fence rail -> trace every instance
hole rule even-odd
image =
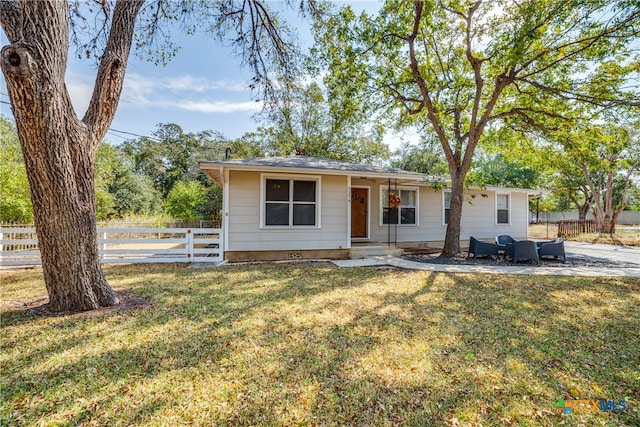
[[[218,228],[125,228],[98,228],[98,241],[101,263],[166,263],[219,262],[223,260],[222,241],[222,230]],[[0,231],[0,266],[15,266],[40,265],[41,261],[35,228],[24,228],[2,227]]]
[[[585,233],[595,233],[597,230],[595,221],[591,220],[571,220],[567,221],[558,221],[558,237],[568,238],[569,237],[573,237]]]

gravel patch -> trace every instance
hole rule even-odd
[[[502,258],[468,258],[464,255],[459,255],[452,258],[440,258],[438,253],[432,254],[406,254],[401,256],[401,258],[412,261],[417,262],[437,264],[462,265],[504,266],[509,266],[516,265],[509,260]],[[568,256],[566,262],[550,259],[540,259],[540,267],[555,267],[562,268],[579,267],[602,268],[639,268],[637,264],[589,258],[576,257]],[[521,261],[517,265],[538,265],[533,261]]]

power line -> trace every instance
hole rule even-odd
[[[135,136],[141,138],[145,138],[153,140],[157,142],[161,142],[160,140],[154,137],[143,135],[138,134],[130,132],[117,130],[109,127],[109,131],[112,132],[118,133]],[[125,137],[118,135],[114,135],[122,138],[125,139]]]

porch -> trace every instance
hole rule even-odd
[[[351,247],[349,251],[349,259],[359,259],[371,256],[399,256],[406,253],[415,254],[426,254],[439,252],[442,248],[444,242],[440,241],[426,242],[399,242],[395,243],[379,242],[370,241],[366,242],[360,241],[352,241]]]

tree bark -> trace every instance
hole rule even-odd
[[[68,3],[60,1],[26,1],[21,3],[5,2],[0,9],[0,22],[11,44],[2,48],[0,63],[5,77],[24,157],[31,190],[35,222],[50,310],[60,312],[89,310],[118,303],[117,297],[109,285],[100,265],[97,241],[94,177],[95,152],[114,115],[124,78],[124,71],[132,39],[133,25],[141,2],[119,2],[114,9],[112,29],[98,72],[96,86],[85,121],[78,120],[72,105],[64,82],[69,40]],[[114,34],[118,22],[118,34]]]
[[[446,231],[445,240],[442,253],[441,254],[442,257],[452,257],[456,255],[460,252],[460,239],[461,227],[462,211],[464,196],[464,174],[462,177],[457,176],[452,181],[450,208],[449,218]]]

